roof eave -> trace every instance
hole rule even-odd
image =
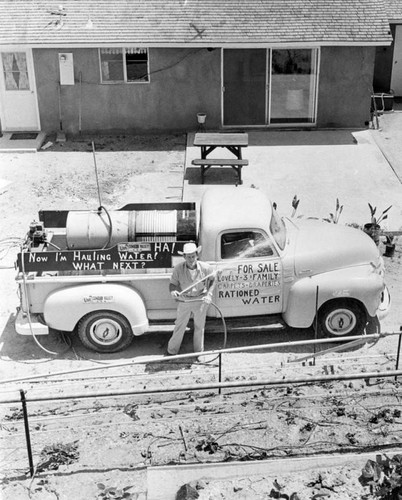
[[[272,42],[247,42],[241,43],[231,42],[225,43],[212,41],[199,43],[174,43],[170,42],[166,43],[140,43],[128,40],[124,43],[108,42],[103,41],[99,42],[65,43],[67,42],[53,43],[23,42],[12,41],[12,43],[0,42],[1,47],[9,46],[10,47],[22,46],[33,48],[91,48],[133,46],[137,47],[156,48],[213,48],[217,49],[226,48],[301,48],[317,48],[327,46],[387,46],[391,45],[392,41],[391,39],[387,41],[383,40],[371,41],[337,41],[333,40],[319,41],[300,41],[294,42],[290,41]]]

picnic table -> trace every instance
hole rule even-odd
[[[248,133],[195,133],[194,146],[200,146],[201,158],[193,160],[192,164],[196,165],[201,167],[201,181],[204,185],[204,177],[207,170],[213,166],[230,166],[236,171],[238,178],[238,183],[242,185],[241,172],[242,167],[248,165],[248,160],[242,158],[242,148],[248,147]],[[229,150],[236,158],[208,158],[209,154],[217,148],[223,148]]]

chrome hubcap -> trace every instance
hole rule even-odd
[[[122,330],[119,324],[115,321],[111,319],[100,319],[93,323],[90,329],[90,335],[95,343],[106,345],[110,345],[114,344],[119,341],[122,335]]]
[[[357,321],[356,317],[354,313],[348,309],[338,309],[331,312],[327,317],[325,323],[327,329],[331,334],[336,335],[344,335],[350,333],[356,325]]]

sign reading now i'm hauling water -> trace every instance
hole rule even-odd
[[[17,262],[18,270],[26,272],[59,271],[92,271],[115,270],[138,270],[150,268],[172,268],[172,256],[179,255],[177,251],[182,250],[184,242],[131,242],[117,245],[108,249],[100,250],[81,250],[25,252],[18,254]]]

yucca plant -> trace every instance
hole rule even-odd
[[[293,209],[291,217],[294,217],[297,211],[300,200],[300,199],[297,198],[297,195],[294,195],[292,202],[292,207]]]
[[[377,207],[373,207],[370,203],[368,203],[369,209],[370,207],[371,219],[371,224],[376,225],[380,225],[381,222],[388,218],[388,216],[387,212],[391,209],[392,205],[387,208],[381,213],[379,217],[376,217],[375,215],[377,211]]]
[[[341,214],[343,210],[343,205],[340,205],[339,200],[340,199],[336,198],[336,208],[335,213],[331,213],[329,214],[330,216],[331,217],[327,218],[322,219],[327,222],[337,224],[339,220]]]

